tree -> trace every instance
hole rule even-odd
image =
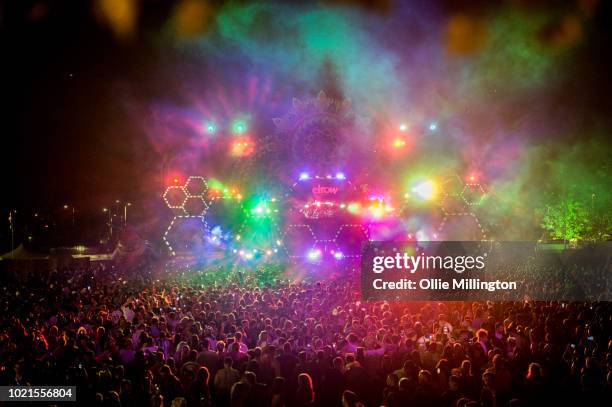
[[[577,240],[582,240],[591,238],[592,225],[589,213],[581,203],[572,199],[563,201],[550,205],[546,205],[541,225],[549,234],[552,239]]]

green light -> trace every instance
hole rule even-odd
[[[258,217],[264,217],[273,213],[274,212],[278,212],[278,210],[270,207],[267,201],[259,201],[255,206],[250,209],[250,213],[255,215]]]
[[[360,206],[358,203],[353,202],[348,204],[347,209],[349,212],[354,214],[359,212]]]
[[[236,121],[233,126],[233,130],[235,134],[242,134],[246,132],[247,128],[246,124],[245,123],[241,121]]]

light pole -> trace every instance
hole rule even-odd
[[[75,210],[74,206],[71,206],[67,204],[64,204],[63,207],[64,210],[71,209],[71,210],[72,219],[71,217],[72,223],[73,227],[75,224]]]
[[[594,202],[596,197],[596,193],[592,193],[591,200],[591,221],[590,219],[591,225],[591,229],[593,232],[593,241],[597,240],[595,238],[598,233],[596,229],[598,226],[595,221],[595,213]]]
[[[131,206],[131,202],[127,202],[124,206],[124,226],[127,225],[127,208]]]
[[[11,257],[14,258],[14,252],[13,254],[14,248],[14,223],[16,210],[12,209],[9,213],[9,219],[8,217],[11,234]]]
[[[108,217],[109,235],[109,242],[110,240],[113,232],[112,227],[112,214],[110,210],[107,208],[105,207],[102,209],[103,213],[108,213]]]

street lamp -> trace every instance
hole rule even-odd
[[[9,212],[9,216],[8,218],[11,236],[11,257],[14,258],[14,229],[15,225],[14,224],[15,220],[15,216],[17,212],[17,210],[13,209]]]
[[[112,214],[110,210],[106,207],[105,206],[102,210],[103,213],[108,213],[108,217],[109,235],[109,241],[111,237],[113,232],[112,231]]]
[[[63,207],[64,210],[71,209],[72,220],[72,224],[74,227],[75,223],[75,207],[73,206],[67,205],[69,204],[64,204]]]
[[[127,209],[132,205],[131,202],[127,202],[124,206],[124,225],[127,225]]]

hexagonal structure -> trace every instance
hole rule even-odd
[[[486,195],[485,191],[480,184],[474,183],[476,184],[465,184],[465,185],[461,193],[462,198],[468,206],[477,206],[481,204],[484,199]]]
[[[343,225],[339,227],[334,239],[340,251],[346,256],[359,256],[361,252],[362,244],[369,240],[367,229],[363,226],[359,224],[354,224],[352,225]]]
[[[183,209],[188,216],[202,216],[207,212],[208,206],[204,200],[201,196],[191,196],[187,197],[183,205]]]
[[[459,196],[446,194],[442,199],[439,204],[440,207],[445,216],[462,214],[468,212],[468,209],[465,201]]]
[[[183,252],[191,252],[203,249],[206,243],[206,224],[202,216],[175,216],[171,222],[163,236],[164,241],[172,254]]]
[[[304,224],[298,224],[296,225],[288,225],[285,230],[283,241],[289,257],[304,257],[308,251],[316,244],[316,237],[310,227]]]
[[[163,198],[168,208],[175,209],[182,209],[185,202],[187,198],[187,194],[182,186],[169,186],[163,194]]]
[[[449,177],[442,181],[440,187],[444,195],[459,196],[463,190],[464,186],[464,182],[459,176],[455,174],[455,175]]]
[[[208,185],[204,177],[198,176],[189,176],[185,183],[184,188],[189,197],[193,197],[197,196],[200,197],[204,197],[208,190]]]
[[[466,214],[452,215],[445,217],[438,227],[439,238],[443,240],[455,240],[460,241],[485,240],[487,236],[486,231],[474,213],[464,213]]]

